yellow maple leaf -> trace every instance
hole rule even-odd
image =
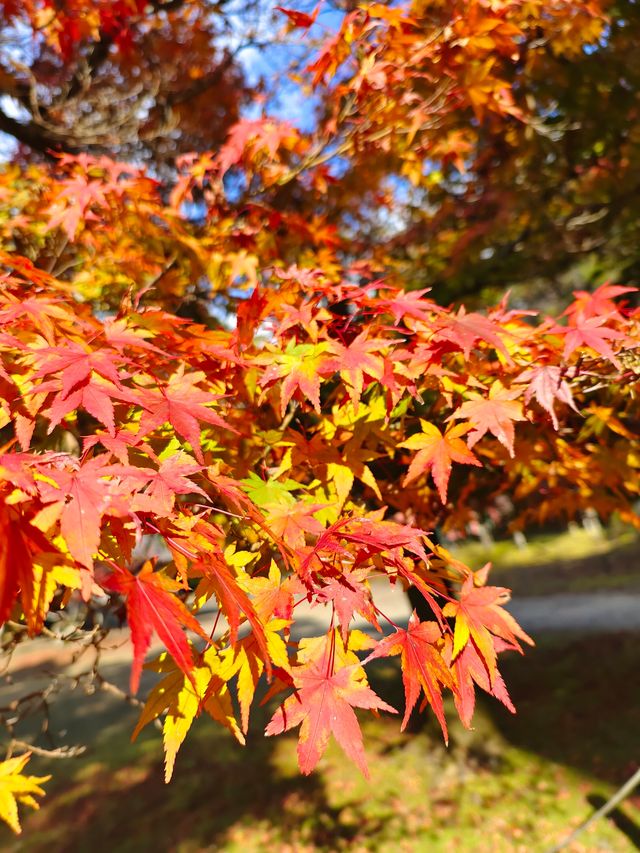
[[[165,754],[165,781],[170,782],[177,754],[192,724],[203,709],[212,718],[227,728],[242,745],[245,739],[236,722],[231,699],[225,678],[221,676],[224,665],[216,648],[211,647],[203,654],[202,663],[193,669],[193,683],[178,669],[169,669],[168,675],[153,688],[149,695],[132,736],[133,741],[145,725],[167,711],[163,727],[163,738]],[[160,671],[166,671],[166,661],[162,661]]]
[[[31,753],[26,753],[20,756],[0,762],[0,816],[17,835],[22,832],[18,816],[18,802],[27,805],[37,810],[39,806],[33,795],[43,796],[45,792],[39,785],[49,780],[51,776],[39,777],[23,775],[22,771],[30,758]]]

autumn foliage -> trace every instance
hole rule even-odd
[[[314,770],[332,735],[364,774],[368,771],[356,709],[401,713],[403,729],[415,707],[432,709],[447,740],[443,693],[449,691],[464,725],[471,725],[477,688],[514,710],[498,668],[499,655],[531,641],[504,607],[510,592],[489,584],[488,567],[467,567],[433,539],[433,531],[456,532],[508,495],[512,530],[590,509],[637,524],[640,456],[636,399],[640,313],[634,306],[635,288],[604,283],[593,292],[578,291],[562,316],[553,318],[503,301],[482,311],[440,303],[436,290],[418,289],[383,241],[364,243],[361,230],[344,228],[346,209],[356,215],[347,180],[341,189],[340,162],[352,176],[367,169],[380,206],[394,208],[394,192],[384,175],[408,178],[416,186],[434,181],[428,162],[473,175],[472,155],[481,133],[535,132],[513,81],[519,63],[541,61],[522,54],[532,33],[567,57],[599,37],[605,20],[598,3],[538,2],[366,4],[343,16],[337,30],[312,50],[303,78],[324,104],[317,126],[308,133],[268,115],[234,122],[223,145],[180,157],[169,177],[102,153],[67,151],[51,142],[52,162],[17,154],[0,175],[1,288],[0,297],[0,410],[3,444],[0,460],[0,621],[23,622],[31,637],[41,632],[49,614],[78,599],[122,604],[132,641],[131,691],[135,694],[154,636],[167,651],[145,665],[159,674],[134,732],[162,716],[168,780],[192,721],[204,712],[244,744],[254,701],[267,693],[281,703],[265,730],[271,736],[299,726],[298,760],[303,774]],[[5,19],[39,22],[47,49],[64,65],[96,32],[111,39],[113,55],[124,63],[157,4],[78,2],[51,18],[52,3],[3,3]],[[431,615],[399,627],[380,610],[371,591],[382,582],[419,590]],[[398,655],[407,700],[404,709],[392,709],[367,684],[368,662]],[[326,613],[327,631],[299,639],[295,609],[305,601]],[[280,25],[294,31],[315,26],[316,14],[282,8]],[[169,554],[166,561],[135,561],[149,539]],[[212,605],[218,617],[202,628]]]

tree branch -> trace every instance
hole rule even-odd
[[[640,784],[640,768],[634,773],[602,807],[595,812],[560,843],[549,850],[548,853],[558,853],[572,842],[598,819],[607,815],[634,790],[637,785]]]
[[[55,160],[54,152],[61,151],[71,154],[79,153],[80,149],[63,136],[49,133],[33,121],[22,123],[9,116],[0,109],[0,131],[12,136],[20,142],[41,153],[49,159]]]

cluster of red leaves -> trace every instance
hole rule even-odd
[[[497,667],[497,654],[529,640],[503,607],[509,592],[485,585],[487,572],[471,572],[408,520],[433,524],[455,478],[456,500],[471,508],[473,494],[485,495],[536,475],[527,458],[532,442],[544,440],[568,484],[572,475],[565,436],[590,384],[604,384],[625,400],[636,373],[623,365],[638,342],[638,314],[615,301],[629,289],[604,286],[593,294],[578,293],[563,322],[533,319],[502,304],[486,314],[441,308],[424,293],[408,294],[377,282],[332,281],[320,270],[277,270],[239,307],[236,328],[214,330],[128,300],[121,313],[102,317],[71,297],[68,286],[17,256],[5,255],[0,310],[0,413],[9,439],[0,457],[0,521],[3,537],[0,620],[24,617],[30,633],[37,634],[56,593],[64,600],[77,588],[85,598],[106,592],[124,598],[134,649],[132,691],[155,632],[171,656],[156,665],[166,675],[149,699],[141,725],[164,712],[168,775],[192,719],[204,709],[243,741],[255,692],[263,672],[289,695],[266,729],[270,735],[301,724],[299,755],[302,772],[313,770],[332,732],[351,758],[366,772],[362,741],[353,708],[392,710],[368,686],[364,667],[369,660],[399,654],[406,693],[405,724],[421,693],[446,732],[441,690],[452,690],[462,720],[470,725],[476,685],[512,707]],[[385,618],[372,596],[372,578],[418,587],[433,615],[384,637]],[[603,465],[603,488],[631,500],[638,493],[627,472],[638,464],[629,438],[627,466],[614,474],[598,456],[601,447],[574,429],[574,472],[588,459],[592,483]],[[330,610],[329,633],[295,643],[290,638],[297,604],[305,600]],[[166,567],[131,571],[134,546],[150,535],[162,537],[173,558]],[[213,597],[229,628],[214,642],[202,628],[197,612]],[[236,723],[230,684],[236,684],[242,724]],[[355,617],[370,625],[371,636],[351,627]],[[346,317],[329,309],[339,303],[350,305]],[[457,601],[442,583],[461,586]],[[594,486],[585,500],[598,502]]]
[[[0,295],[0,529],[5,544],[0,561],[0,621],[23,618],[31,635],[39,633],[50,607],[106,593],[125,604],[134,649],[131,688],[135,693],[155,633],[168,652],[149,665],[163,676],[149,696],[135,732],[163,713],[167,779],[192,721],[204,711],[243,743],[260,678],[271,681],[268,695],[287,694],[265,731],[270,736],[300,725],[299,766],[308,774],[320,759],[331,734],[365,773],[366,763],[355,708],[393,711],[368,685],[365,667],[371,660],[399,655],[406,697],[403,727],[419,701],[433,710],[447,738],[442,692],[450,689],[462,721],[470,726],[476,686],[513,708],[497,667],[498,653],[530,641],[504,608],[509,591],[487,585],[487,570],[472,571],[428,537],[436,523],[457,531],[508,494],[517,526],[568,513],[589,507],[637,523],[640,455],[636,414],[639,313],[624,302],[630,289],[605,284],[592,294],[578,292],[562,319],[537,318],[502,304],[483,313],[440,306],[425,290],[408,292],[386,272],[394,264],[367,259],[321,214],[308,215],[277,201],[288,183],[318,199],[336,179],[327,163],[335,156],[366,164],[373,152],[418,186],[426,180],[426,162],[453,163],[463,173],[478,124],[527,119],[510,79],[530,35],[561,55],[598,37],[604,21],[597,3],[504,2],[429,3],[421,9],[372,4],[348,13],[307,70],[312,87],[326,91],[324,119],[311,136],[270,117],[237,122],[221,150],[181,158],[178,180],[164,193],[143,170],[87,156],[60,158],[56,171],[7,169],[1,177],[2,232],[9,246],[27,247],[37,266],[17,252],[2,255],[3,285]],[[5,18],[29,20],[63,58],[73,44],[106,36],[117,44],[147,7],[135,0],[96,4],[77,0],[50,17],[51,3],[3,3]],[[418,589],[432,615],[399,628],[379,609],[374,592],[380,581]],[[223,306],[221,323],[190,321],[171,312],[202,281]],[[328,612],[328,631],[295,641],[296,608],[305,601]],[[172,559],[136,568],[133,552],[151,536],[163,542]],[[184,219],[184,203],[195,200],[205,211],[200,227]],[[208,601],[218,610],[220,635],[203,629]],[[315,27],[315,16],[284,9],[292,26]],[[227,187],[247,187],[241,208],[234,208]],[[337,252],[360,259],[345,269]]]
[[[45,36],[50,45],[65,59],[71,58],[82,41],[92,38],[99,38],[101,34],[111,39],[118,47],[126,49],[129,43],[129,28],[143,17],[147,4],[146,0],[103,0],[99,4],[88,0],[65,0],[64,5],[51,0],[2,0],[0,6],[5,17],[9,23],[29,23]]]

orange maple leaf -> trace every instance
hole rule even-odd
[[[397,713],[395,709],[382,700],[367,684],[366,677],[359,663],[343,666],[335,671],[331,665],[331,642],[326,642],[323,654],[293,668],[292,673],[297,692],[287,698],[271,719],[265,731],[267,736],[279,734],[297,726],[301,726],[298,747],[298,759],[301,772],[306,775],[312,772],[325,751],[332,733],[342,749],[368,779],[368,773],[361,730],[353,707]],[[337,642],[333,631],[332,642]]]
[[[403,482],[404,487],[425,472],[430,470],[439,493],[442,503],[446,503],[448,486],[453,462],[481,467],[481,463],[469,449],[462,438],[472,427],[468,424],[459,424],[449,427],[443,435],[436,426],[421,419],[422,433],[418,433],[399,443],[399,447],[418,450],[410,465],[409,470]]]
[[[518,639],[533,645],[533,641],[522,629],[511,614],[502,606],[510,600],[510,591],[501,587],[474,587],[474,576],[470,574],[465,581],[461,589],[460,601],[449,601],[443,609],[443,615],[456,617],[452,655],[454,659],[460,654],[470,639],[473,641],[487,668],[492,685],[497,674],[494,637],[498,637],[510,644],[512,648],[520,650]]]
[[[468,418],[473,430],[469,435],[468,445],[470,449],[488,432],[492,433],[506,448],[513,458],[515,433],[513,421],[526,421],[523,411],[523,404],[515,399],[522,394],[522,389],[511,390],[504,387],[500,380],[496,380],[492,385],[487,399],[474,392],[468,392],[468,398],[449,419]]]
[[[449,742],[440,685],[454,689],[454,679],[436,646],[442,636],[441,630],[435,622],[420,622],[414,610],[406,630],[400,629],[380,641],[364,662],[380,657],[401,654],[401,664],[406,704],[401,730],[405,729],[422,689],[437,718],[442,730],[445,742]]]

